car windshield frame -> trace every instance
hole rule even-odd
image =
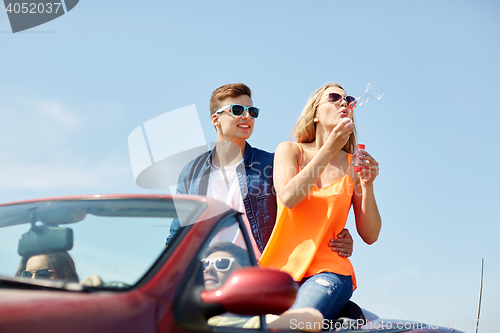
[[[193,200],[176,196],[118,196],[98,196],[54,198],[4,204],[0,205],[0,230],[14,226],[26,225],[26,231],[34,226],[46,225],[72,228],[89,216],[120,218],[125,217],[180,219],[187,228],[183,228],[186,232],[193,223],[195,223],[208,206],[204,200]],[[106,285],[95,287],[82,286],[75,283],[58,280],[43,280],[24,278],[0,271],[1,287],[27,288],[31,285],[43,288],[77,291],[111,290],[116,291],[129,290],[144,284],[144,279],[151,275],[168,257],[173,247],[166,247],[164,242],[158,246],[159,251],[149,267],[130,285],[125,284],[117,286]],[[165,239],[168,234],[168,230],[165,231]],[[183,232],[178,235],[182,237]]]

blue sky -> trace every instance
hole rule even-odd
[[[60,195],[96,193],[165,193],[165,190],[146,190],[135,185],[128,152],[128,136],[137,126],[169,111],[195,104],[207,143],[217,139],[208,117],[208,102],[213,89],[227,83],[242,82],[252,87],[254,104],[262,109],[250,145],[270,151],[289,138],[290,131],[309,95],[323,84],[333,80],[343,85],[349,95],[360,96],[369,82],[376,81],[384,88],[384,97],[358,108],[356,116],[359,139],[380,164],[382,170],[376,182],[376,195],[383,220],[381,236],[375,244],[367,247],[356,234],[353,261],[359,283],[352,300],[382,317],[448,323],[465,321],[469,333],[477,312],[481,258],[486,258],[481,318],[492,322],[500,317],[499,218],[497,212],[500,160],[498,154],[500,115],[496,96],[500,88],[500,43],[500,3],[496,1],[245,1],[85,1],[58,19],[21,33],[12,34],[6,13],[0,14],[0,202]],[[495,327],[480,331],[500,332],[500,322]],[[347,225],[355,235],[355,227],[351,216]],[[186,118],[186,134],[191,124]]]

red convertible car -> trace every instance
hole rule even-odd
[[[246,230],[239,214],[218,201],[196,196],[142,195],[89,195],[24,201],[0,205],[0,332],[96,332],[225,332],[268,331],[265,314],[281,314],[294,303],[297,285],[287,273],[258,268]],[[382,320],[372,313],[358,308],[360,313],[350,318],[348,313],[337,321],[324,321],[319,329],[364,332],[453,332],[444,327],[429,327],[422,323]],[[181,222],[182,228],[167,247],[165,241],[174,218]],[[290,320],[290,330],[315,330],[298,320]]]

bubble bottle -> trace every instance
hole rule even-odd
[[[363,154],[365,150],[365,145],[363,144],[357,144],[356,151],[354,157],[354,171],[357,172],[361,172],[363,169],[364,168],[360,165],[361,163],[360,157],[364,155]]]

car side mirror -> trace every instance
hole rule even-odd
[[[297,284],[287,273],[276,270],[253,267],[244,267],[232,273],[221,288],[209,291],[205,290],[201,292],[201,298],[203,303],[214,304],[220,304],[228,312],[243,315],[253,315],[280,314],[290,308],[293,304],[295,300],[297,292]]]
[[[18,253],[22,256],[30,256],[54,252],[69,251],[73,246],[73,231],[69,228],[42,225],[31,228],[28,232],[23,234],[20,239],[18,245]]]

